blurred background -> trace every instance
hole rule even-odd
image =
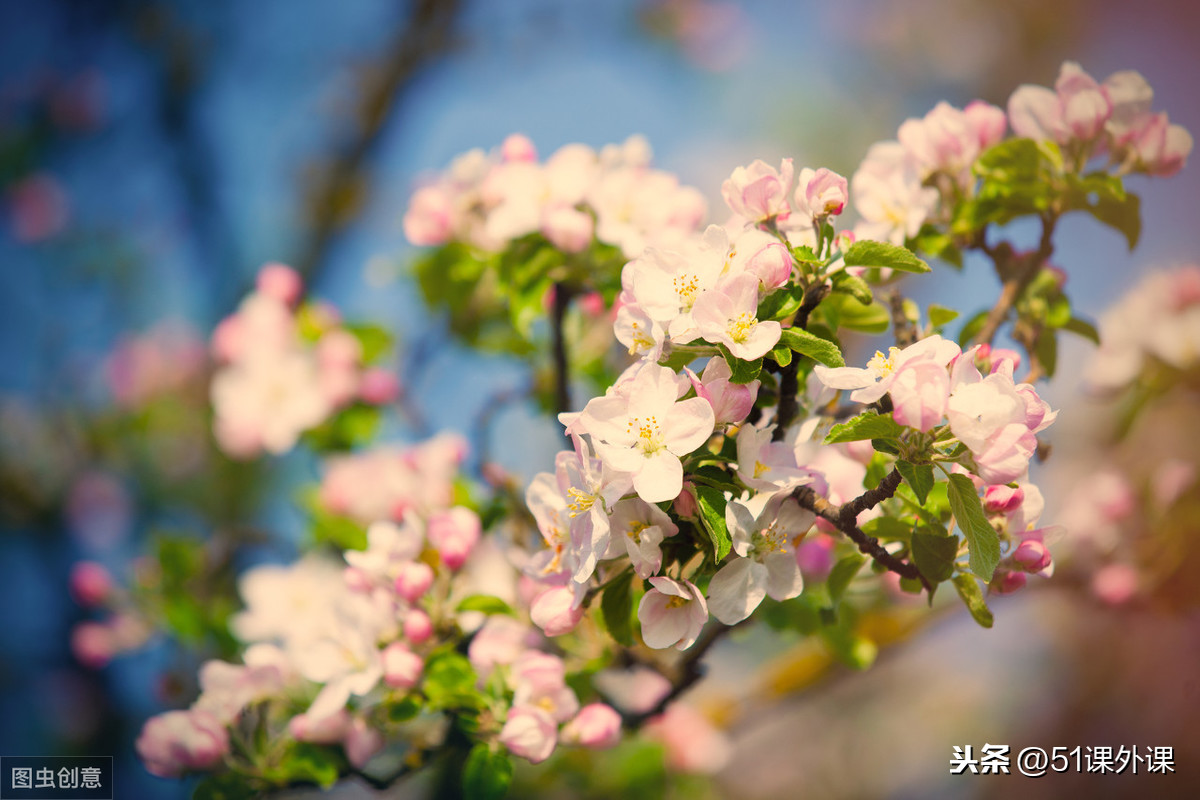
[[[1200,4],[1098,0],[844,0],[840,2],[637,0],[585,3],[548,0],[168,2],[3,1],[0,16],[0,755],[114,754],[119,797],[187,797],[189,786],[147,776],[133,756],[132,743],[146,715],[190,701],[196,652],[222,653],[221,609],[180,605],[170,638],[128,625],[128,652],[93,670],[72,654],[71,631],[89,614],[66,591],[72,562],[98,560],[125,581],[171,587],[172,575],[292,558],[302,535],[290,488],[313,478],[316,466],[301,453],[273,462],[231,463],[213,447],[206,414],[207,335],[235,307],[264,261],[290,263],[348,318],[376,321],[394,333],[406,411],[388,423],[387,437],[407,442],[446,428],[464,432],[478,451],[524,479],[551,465],[559,428],[522,395],[528,368],[518,359],[472,352],[455,343],[415,290],[399,221],[414,185],[466,149],[496,147],[510,132],[526,133],[544,156],[570,141],[598,147],[642,133],[653,146],[656,163],[707,194],[711,218],[721,220],[719,184],[737,165],[786,158],[850,175],[871,144],[944,99],[960,107],[977,96],[1001,106],[1020,83],[1052,84],[1062,61],[1075,60],[1099,80],[1120,68],[1141,71],[1173,121],[1200,132]],[[1142,591],[1104,594],[1081,571],[996,604],[997,627],[984,632],[958,612],[890,632],[876,667],[862,675],[831,664],[799,642],[753,631],[716,649],[713,672],[691,699],[732,737],[733,760],[703,791],[730,797],[1055,797],[1077,789],[1095,797],[1193,796],[1200,787],[1200,613],[1185,569],[1196,561],[1195,482],[1169,521],[1129,512],[1120,524],[1176,530],[1165,581],[1132,580]],[[1130,255],[1120,237],[1081,217],[1063,221],[1057,253],[1075,309],[1093,319],[1153,268],[1196,262],[1200,249],[1200,180],[1194,164],[1171,180],[1129,182],[1143,197],[1142,245]],[[1174,746],[1175,775],[949,776],[952,745]],[[1093,346],[1081,339],[1064,342],[1059,374],[1046,393],[1056,407],[1087,409],[1050,431],[1055,453],[1040,473],[1053,522],[1074,492],[1098,486],[1088,471],[1111,455],[1104,435],[1116,410],[1082,399],[1078,384]],[[1168,456],[1196,465],[1195,386],[1148,423],[1126,459],[1134,492],[1149,491],[1154,463]],[[906,287],[915,297],[972,312],[994,296],[997,280],[981,263]],[[194,548],[219,534],[251,545],[234,551]]]

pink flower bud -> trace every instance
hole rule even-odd
[[[256,283],[258,291],[275,299],[286,305],[293,306],[298,302],[303,293],[303,280],[295,270],[288,266],[278,263],[267,263],[259,272]]]
[[[526,135],[514,133],[508,136],[501,145],[501,158],[506,162],[536,162],[538,158],[536,148],[530,139]]]
[[[1051,562],[1051,556],[1044,543],[1036,539],[1027,539],[1018,546],[1012,556],[1014,562],[1027,572],[1037,573],[1049,567]]]
[[[592,317],[598,317],[604,315],[607,310],[603,296],[598,292],[588,292],[579,297],[578,304],[581,311],[585,314]]]
[[[586,249],[592,241],[594,226],[592,215],[569,206],[559,206],[544,211],[542,233],[556,248],[568,253],[579,253]]]
[[[118,647],[112,631],[105,625],[94,622],[83,622],[75,626],[71,633],[70,645],[75,658],[89,669],[98,669],[108,664],[117,651]]]
[[[292,736],[298,741],[320,744],[336,744],[343,740],[350,722],[350,714],[342,707],[335,712],[316,719],[311,718],[308,714],[302,713],[292,718],[289,722],[289,730]]]
[[[135,746],[148,771],[160,777],[178,777],[188,771],[208,769],[215,766],[229,750],[228,732],[213,713],[202,710],[172,711],[150,718],[144,726]]]
[[[356,717],[352,721],[343,740],[343,748],[347,758],[355,768],[361,769],[384,747],[384,739],[381,733],[372,727],[361,717]]]
[[[432,622],[427,613],[419,609],[412,609],[405,616],[403,624],[403,634],[408,641],[414,644],[419,644],[429,639],[433,632]]]
[[[995,594],[1002,595],[1014,593],[1024,587],[1028,581],[1025,572],[997,570],[989,586],[989,590]]]
[[[104,602],[112,590],[113,584],[111,576],[107,569],[99,563],[91,561],[81,561],[74,565],[70,574],[69,583],[70,592],[78,604],[85,607],[96,606]]]
[[[481,523],[477,514],[469,509],[462,507],[454,507],[447,511],[434,514],[429,520],[427,534],[429,541],[438,552],[444,564],[454,571],[462,566],[481,537]]]
[[[781,242],[771,242],[762,247],[749,258],[746,263],[746,270],[758,276],[761,284],[768,289],[776,289],[786,285],[792,276],[793,262],[791,254]]]
[[[833,552],[835,545],[835,541],[830,535],[821,533],[807,536],[794,550],[795,559],[806,579],[820,581],[827,577],[833,566]]]
[[[359,394],[363,401],[372,405],[383,405],[394,402],[399,396],[400,392],[399,379],[389,371],[378,368],[370,368],[363,372],[359,386]]]
[[[552,717],[541,709],[530,706],[518,706],[511,709],[499,736],[499,740],[512,754],[526,759],[534,764],[544,761],[552,754],[557,742],[557,725]]]
[[[1007,485],[994,485],[988,487],[985,492],[984,501],[985,510],[990,513],[1001,513],[1008,514],[1018,509],[1024,500],[1024,490],[1019,487],[1013,488]]]
[[[816,216],[833,215],[838,215],[842,213],[848,198],[848,183],[846,178],[826,168],[822,167],[817,170],[805,189],[805,198],[808,206]]]
[[[1007,118],[1004,110],[980,100],[974,100],[965,107],[964,114],[968,125],[975,133],[978,139],[980,150],[985,150],[996,144],[1003,139],[1007,126]]]
[[[1148,115],[1134,135],[1132,145],[1137,155],[1140,167],[1149,174],[1166,177],[1176,174],[1184,165],[1193,145],[1192,137],[1187,130],[1177,125],[1170,125],[1166,112]]]
[[[576,716],[563,727],[562,736],[564,742],[594,749],[609,749],[619,743],[621,736],[621,717],[612,707],[602,703],[592,703],[582,708]]]
[[[683,489],[673,502],[673,509],[676,514],[683,518],[696,518],[698,510],[694,493],[695,489],[694,484],[686,480],[683,484]]]
[[[432,568],[428,564],[418,561],[402,562],[398,567],[394,583],[394,587],[398,595],[409,602],[414,602],[426,593],[434,581],[434,574]]]
[[[531,620],[549,636],[559,636],[572,631],[583,617],[583,607],[575,607],[574,593],[570,587],[563,586],[550,589],[544,592],[535,599],[530,610]]]
[[[412,652],[403,644],[399,642],[394,642],[384,649],[382,656],[383,662],[383,679],[390,687],[407,689],[416,686],[420,680],[424,667],[424,663],[421,657]]]

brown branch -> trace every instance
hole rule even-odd
[[[993,250],[997,257],[995,263],[996,270],[1004,282],[1000,296],[988,315],[983,326],[973,339],[973,345],[990,344],[1011,310],[1025,290],[1038,274],[1053,252],[1053,235],[1057,221],[1057,214],[1052,212],[1042,216],[1042,234],[1038,249],[1034,253],[1015,259],[1011,259],[1011,251]]]
[[[564,282],[557,282],[553,288],[553,303],[551,323],[553,364],[555,384],[555,403],[556,415],[571,411],[569,362],[564,327],[566,312],[571,299],[570,288]]]
[[[799,390],[797,354],[787,366],[780,368],[779,398],[776,415],[775,429],[772,434],[772,441],[781,441],[784,437],[787,429],[799,413],[798,395]],[[805,291],[802,303],[794,318],[793,327],[806,329],[811,313],[830,292],[830,287],[822,283],[811,286]]]
[[[876,488],[841,506],[834,505],[807,486],[800,486],[792,492],[792,496],[803,507],[833,525],[855,543],[860,551],[882,566],[904,578],[920,581],[927,590],[932,591],[932,587],[915,565],[901,560],[887,551],[875,538],[864,533],[857,525],[857,516],[862,512],[893,496],[901,481],[899,474],[894,468]]]
[[[310,282],[322,266],[335,239],[359,209],[368,190],[369,178],[364,167],[393,113],[399,97],[421,68],[432,62],[449,48],[452,30],[460,4],[459,0],[417,0],[408,21],[389,48],[387,58],[370,75],[364,87],[356,115],[358,126],[353,135],[319,174],[306,199],[306,213],[310,236],[295,264],[299,272]]]
[[[904,307],[905,297],[897,290],[893,290],[886,295],[890,308],[896,343],[899,348],[904,348],[916,342],[919,338],[919,333],[915,325],[906,315]]]

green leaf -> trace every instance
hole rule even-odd
[[[1068,188],[1065,194],[1065,205],[1068,210],[1081,210],[1091,214],[1098,221],[1124,235],[1131,251],[1136,247],[1141,231],[1140,198],[1135,194],[1126,192],[1121,178],[1102,172],[1096,172],[1085,176],[1067,175]]]
[[[363,363],[369,364],[374,362],[389,351],[392,345],[392,336],[386,329],[378,325],[368,324],[345,324],[346,330],[358,340],[360,345]]]
[[[845,367],[845,362],[840,350],[837,345],[800,328],[790,328],[782,331],[780,339],[780,343],[829,367]]]
[[[938,258],[956,268],[961,269],[963,265],[962,254],[955,245],[953,237],[937,230],[931,226],[926,226],[917,236],[914,243],[916,249],[929,255]]]
[[[730,367],[731,375],[730,382],[736,384],[748,384],[757,379],[762,368],[763,358],[752,361],[744,361],[733,356],[725,349],[726,360]]]
[[[902,460],[897,462],[896,469],[912,489],[920,504],[924,505],[929,492],[935,483],[933,466],[929,464],[916,465],[906,461]]]
[[[478,611],[488,615],[501,614],[515,616],[513,609],[504,601],[494,596],[482,594],[474,594],[461,601],[456,608],[457,612],[472,611]]]
[[[847,295],[834,295],[820,307],[831,306],[827,314],[832,313],[836,316],[836,326],[864,333],[876,334],[886,331],[891,321],[891,311],[877,301],[867,306]]]
[[[790,347],[780,344],[775,347],[769,354],[772,359],[781,366],[786,366],[791,363],[792,357],[792,351]]]
[[[414,718],[421,712],[422,704],[418,696],[409,694],[398,701],[387,706],[387,711],[388,719],[393,722],[404,722]]]
[[[849,584],[868,560],[866,556],[858,553],[854,553],[840,559],[833,567],[826,581],[827,589],[831,599],[835,602],[839,601]]]
[[[825,444],[831,444],[871,439],[898,440],[905,429],[894,421],[891,415],[879,415],[871,410],[852,418],[843,423],[833,426],[825,440]]]
[[[949,477],[948,498],[952,512],[967,540],[970,556],[970,567],[974,574],[986,581],[990,581],[1000,560],[1000,548],[998,535],[987,519],[974,485],[966,475],[952,473]]]
[[[931,304],[928,308],[928,316],[930,325],[935,328],[939,328],[956,319],[959,315],[958,311],[936,304]]]
[[[280,767],[288,782],[312,782],[326,789],[337,781],[342,762],[340,757],[330,748],[303,742],[291,746]]]
[[[856,242],[846,250],[843,257],[846,266],[887,267],[900,271],[915,273],[930,272],[928,264],[906,248],[888,243],[863,240]]]
[[[1062,330],[1066,330],[1088,339],[1098,346],[1100,343],[1100,336],[1098,331],[1094,324],[1081,318],[1073,317],[1062,326]]]
[[[951,577],[954,572],[954,562],[958,552],[959,540],[952,536],[942,536],[921,530],[913,533],[911,544],[911,553],[914,562],[923,575],[932,583],[939,583]]]
[[[994,620],[992,613],[987,606],[981,589],[975,577],[966,573],[960,573],[953,578],[953,584],[975,621],[984,628],[992,628]]]
[[[601,599],[601,610],[605,624],[611,636],[619,643],[627,647],[632,646],[632,593],[631,589],[633,572],[629,571],[620,576],[604,588]]]
[[[463,790],[466,800],[500,800],[507,795],[513,776],[513,765],[510,757],[505,752],[493,752],[487,744],[479,743],[472,748],[463,769]]]
[[[965,322],[957,338],[958,343],[964,347],[976,336],[983,327],[989,315],[989,310],[982,310],[973,315],[970,319]]]
[[[729,552],[731,548],[731,538],[726,525],[725,512],[727,501],[724,493],[712,487],[696,484],[697,503],[703,527],[711,539],[714,549],[715,562],[719,563]]]
[[[429,658],[424,671],[422,687],[431,708],[437,710],[477,706],[481,698],[475,687],[477,678],[475,671],[466,657],[454,651],[445,651]]]
[[[913,533],[913,524],[894,517],[882,516],[866,522],[860,526],[864,533],[882,541],[909,541]]]
[[[1048,377],[1053,377],[1057,368],[1057,336],[1055,330],[1047,328],[1040,331],[1034,350]]]
[[[868,284],[862,278],[852,275],[844,270],[840,270],[832,275],[833,291],[847,293],[862,305],[870,305],[874,300],[874,295]]]

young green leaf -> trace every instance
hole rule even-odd
[[[852,275],[844,270],[835,273],[832,277],[834,291],[848,294],[863,305],[869,305],[873,302],[874,297],[869,285],[862,278]]]
[[[905,272],[922,273],[931,271],[929,265],[906,248],[888,243],[864,240],[856,242],[843,253],[845,266],[886,267]]]
[[[872,439],[894,440],[898,441],[905,429],[894,421],[891,415],[880,415],[874,412],[865,412],[843,423],[833,426],[825,440],[825,444],[831,444]]]
[[[994,620],[992,613],[987,606],[981,589],[975,577],[966,573],[960,573],[953,578],[953,584],[975,621],[984,628],[992,628]]]
[[[736,384],[748,384],[757,379],[762,369],[763,358],[759,358],[753,361],[744,361],[733,356],[727,349],[722,346],[722,352],[730,368],[731,373],[730,382]]]
[[[958,311],[936,304],[931,304],[928,308],[928,316],[930,324],[935,328],[939,328],[956,319],[959,315]]]
[[[487,615],[500,614],[515,616],[515,612],[505,601],[490,595],[476,594],[468,597],[461,601],[456,608],[457,612],[472,611],[479,611]]]
[[[1088,339],[1098,346],[1100,343],[1100,336],[1098,331],[1094,324],[1081,318],[1073,317],[1062,326],[1062,330],[1066,330]]]
[[[852,553],[838,561],[831,570],[826,582],[828,592],[831,600],[835,602],[839,601],[851,581],[855,577],[867,560],[866,556],[858,553]]]
[[[790,328],[782,331],[780,339],[780,344],[805,355],[828,367],[845,367],[845,362],[840,350],[836,344],[813,334],[801,328]]]
[[[924,504],[928,495],[934,484],[934,475],[933,466],[928,464],[915,465],[907,461],[897,461],[896,469],[912,489],[920,504]]]
[[[719,563],[729,552],[731,548],[731,538],[726,525],[725,512],[727,501],[724,493],[712,487],[697,484],[696,488],[697,502],[703,527],[711,539],[714,549],[715,561]]]
[[[500,800],[507,795],[513,776],[513,764],[507,752],[493,752],[487,744],[479,743],[474,746],[469,754],[463,769],[463,795],[472,800]]]
[[[619,643],[627,647],[633,645],[631,616],[632,612],[632,596],[631,585],[633,572],[629,571],[621,575],[603,589],[601,601],[601,610],[605,624],[610,634]]]
[[[970,556],[970,568],[975,575],[986,581],[990,581],[1000,560],[1000,548],[998,535],[987,519],[973,483],[966,475],[953,474],[949,476],[948,497],[952,512],[967,540]]]
[[[939,583],[951,577],[954,572],[954,562],[957,555],[959,540],[952,536],[943,536],[921,530],[913,533],[911,543],[911,553],[914,562],[923,575],[933,583]]]

